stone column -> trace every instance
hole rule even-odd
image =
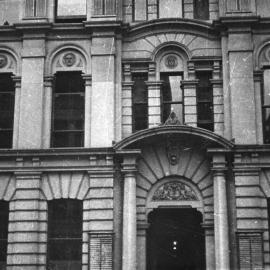
[[[43,130],[43,148],[50,148],[51,136],[51,132],[52,110],[52,93],[53,89],[52,88],[53,80],[53,76],[46,76],[44,79],[44,110],[43,115],[44,119]]]
[[[212,223],[206,223],[202,224],[202,226],[204,228],[205,234],[205,244],[206,262],[206,269],[209,270],[215,270],[215,248],[214,229],[214,224]]]
[[[124,175],[124,193],[123,216],[123,227],[122,262],[122,270],[136,270],[137,267],[136,264],[137,249],[136,244],[137,231],[136,224],[136,156],[138,156],[133,154],[129,154],[124,156],[124,161],[122,165],[122,171]]]
[[[146,255],[147,243],[146,244],[147,236],[147,230],[149,226],[149,224],[145,223],[139,223],[137,227],[137,241],[139,249],[138,247],[137,251],[137,269],[142,270],[146,270],[147,266],[147,259]]]
[[[216,270],[221,270],[230,269],[229,248],[229,241],[228,218],[227,204],[226,185],[226,178],[225,174],[226,168],[225,156],[222,154],[213,154],[213,166],[212,171],[213,169],[214,199],[214,216],[215,238],[215,258]]]
[[[84,128],[84,133],[85,131],[84,138],[84,147],[89,148],[91,147],[91,105],[92,102],[91,101],[92,87],[91,89],[92,83],[92,76],[87,74],[83,75],[82,76],[85,81],[85,116],[84,123],[85,121]]]
[[[19,127],[20,109],[20,104],[21,86],[21,77],[15,76],[14,75],[13,80],[15,83],[15,96],[14,111],[14,115],[13,134],[13,148],[15,148],[15,150],[18,146],[18,141]]]

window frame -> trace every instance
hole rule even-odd
[[[11,73],[0,73],[0,78],[1,76],[5,76],[9,77],[10,83],[12,83],[8,86],[12,88],[12,91],[1,91],[1,86],[0,89],[0,100],[2,95],[8,95],[11,97],[13,97],[11,107],[8,111],[11,116],[11,120],[10,118],[11,124],[10,122],[11,126],[10,128],[4,128],[0,126],[0,133],[10,132],[10,134],[9,138],[10,142],[8,146],[0,146],[0,149],[11,149],[13,146],[13,140],[14,126],[14,122],[15,104],[15,83],[12,78],[13,74]],[[1,109],[0,111],[1,113]]]
[[[93,9],[93,17],[97,17],[110,16],[115,16],[116,14],[116,1],[114,0],[110,0],[113,1],[113,9],[111,13],[109,12],[108,12],[107,8],[106,1],[110,1],[108,0],[93,0],[93,5],[92,3]],[[96,1],[101,1],[101,12],[102,10],[101,14],[96,12],[96,8],[95,5]]]
[[[181,118],[180,120],[178,115],[176,115],[181,124],[184,124],[184,92],[181,86],[181,82],[179,88],[180,86],[182,96],[181,99],[183,101],[168,101],[164,102],[163,97],[163,91],[164,83],[163,84],[162,82],[161,91],[161,122],[164,124],[170,115],[172,111],[169,113],[167,118],[165,120],[164,117],[164,104],[181,104],[182,108],[182,120]],[[163,74],[167,75],[168,76],[181,76],[181,81],[185,80],[184,79],[184,75],[183,72],[160,72],[160,80],[163,82],[165,82],[162,79]]]
[[[47,266],[50,270],[50,264],[54,262],[55,261],[62,261],[60,260],[51,260],[50,258],[51,250],[50,250],[52,242],[56,243],[58,240],[58,244],[62,242],[71,241],[78,241],[81,247],[79,251],[80,257],[80,266],[82,266],[82,247],[83,241],[82,237],[83,231],[83,203],[81,200],[75,199],[54,199],[49,201],[48,202],[48,218],[47,249]],[[60,220],[55,221],[53,218],[54,217],[53,208],[58,208],[54,206],[58,203],[59,205],[59,203],[66,204],[66,205],[69,211],[71,207],[71,203],[76,204],[77,207],[80,208],[80,219],[80,231],[77,233],[80,234],[80,237],[74,237],[70,235],[58,237],[52,236],[51,235],[53,232],[51,228],[57,224],[62,228],[61,225],[62,224]],[[67,210],[66,216],[70,216],[71,215]],[[68,261],[75,261],[73,260],[61,260],[65,262]],[[66,222],[66,224],[70,225],[70,223]],[[75,250],[75,245],[74,248]]]
[[[63,71],[59,72],[56,72],[53,83],[52,104],[52,109],[51,130],[51,148],[73,148],[84,147],[84,143],[85,125],[85,82],[83,81],[82,74],[84,74],[80,71]],[[76,95],[77,96],[83,96],[84,100],[83,104],[84,108],[83,109],[83,116],[81,120],[82,122],[82,129],[73,129],[75,130],[67,129],[56,129],[55,126],[55,118],[56,110],[55,106],[56,98],[61,95],[64,96]],[[79,73],[81,74],[81,78],[83,82],[84,87],[82,92],[72,92],[56,93],[56,86],[57,74],[67,74],[69,73]],[[60,133],[75,133],[82,133],[81,136],[81,142],[79,146],[71,146],[69,145],[65,146],[56,146],[55,143],[55,134]]]
[[[262,112],[263,136],[263,143],[266,144],[270,144],[270,130],[269,132],[268,130],[269,136],[267,136],[266,125],[267,120],[266,119],[266,112],[268,108],[270,111],[270,101],[268,105],[265,105],[265,82],[264,78],[265,74],[264,74],[266,70],[269,70],[270,73],[270,66],[264,66],[262,77],[261,90],[261,96]],[[269,129],[270,127],[270,122],[269,124]],[[269,87],[270,89],[270,84]]]
[[[212,74],[212,70],[196,70],[196,78],[198,79],[198,83],[196,87],[196,95],[197,119],[197,126],[204,129],[211,131],[214,131],[214,114],[213,95],[213,87],[211,83]],[[199,120],[199,105],[202,104],[209,104],[209,108],[211,111],[211,120],[210,118],[207,120]],[[204,74],[202,73],[207,73],[209,74],[209,78],[208,82],[209,82],[208,86],[200,86],[200,80],[198,74]],[[199,91],[206,88],[208,88],[209,92],[209,98],[206,98],[199,100]],[[199,125],[211,125],[211,128],[206,128]]]

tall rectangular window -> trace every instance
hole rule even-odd
[[[94,15],[115,15],[115,0],[93,0],[94,2]]]
[[[146,80],[147,82],[148,78],[147,74],[139,73],[138,74],[134,73],[132,76],[132,80],[134,81],[133,92],[132,96],[133,106],[132,110],[133,116],[133,131],[136,131],[148,128],[148,98]]]
[[[145,0],[133,0],[133,21],[142,21],[146,20],[147,6],[147,1]]]
[[[7,73],[4,73],[0,74],[0,148],[12,148],[13,129],[14,111],[15,89],[15,85],[12,79],[12,74]]]
[[[176,114],[176,116],[181,123],[183,123],[183,95],[182,90],[180,86],[182,79],[182,75],[178,73],[161,73],[160,77],[163,82],[162,89],[162,109],[161,107],[162,114],[162,122],[165,123],[169,116],[172,111]]]
[[[85,93],[85,89],[84,82],[82,78],[81,72],[57,72],[55,77],[55,81],[53,99],[53,109],[52,132],[52,147],[83,147],[84,143],[84,125],[85,99],[84,95]]]
[[[207,20],[209,20],[209,0],[194,0],[194,19]]]
[[[25,0],[25,17],[42,17],[46,16],[46,0]]]
[[[264,72],[263,77],[264,75],[264,83],[262,97],[262,105],[263,121],[264,139],[264,143],[270,144],[270,69],[265,69]]]
[[[86,0],[55,0],[56,14],[56,22],[66,22],[64,21],[71,22],[80,22],[86,20]]]
[[[48,202],[48,246],[47,259],[48,269],[81,270],[82,252],[82,201],[69,199],[60,199],[54,200]]]
[[[0,203],[0,269],[6,269],[7,249],[8,230],[9,210],[9,203],[1,200]]]
[[[214,130],[213,113],[213,91],[212,86],[210,80],[212,75],[211,72],[205,71],[201,71],[203,72],[197,72],[196,74],[197,78],[199,81],[197,87],[197,125],[198,127],[206,129],[212,131]]]

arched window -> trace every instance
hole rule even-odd
[[[53,101],[53,109],[52,132],[52,147],[83,147],[84,143],[84,125],[85,97],[84,99],[85,89],[84,83],[81,71],[65,71],[61,72],[57,72],[55,76],[54,86]]]
[[[194,0],[194,19],[207,20],[209,20],[209,0]]]
[[[5,201],[0,201],[0,269],[5,269],[7,256],[7,246],[8,240],[7,242],[8,236],[8,229],[9,209],[9,203]]]
[[[48,201],[48,246],[47,259],[48,269],[54,269],[77,270],[81,269],[82,253],[82,201],[69,199],[60,199],[56,200]]]
[[[12,148],[13,129],[14,111],[15,89],[15,85],[12,78],[12,74],[10,73],[0,73],[0,148]]]

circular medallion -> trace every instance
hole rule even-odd
[[[6,55],[2,54],[0,54],[0,68],[4,68],[7,64],[8,63],[8,59]]]
[[[76,61],[76,57],[74,53],[66,53],[63,57],[63,64],[68,67],[70,67],[74,65]]]
[[[168,68],[172,69],[176,67],[177,67],[178,64],[177,57],[173,55],[168,55],[170,56],[167,56],[165,60],[165,64]]]

